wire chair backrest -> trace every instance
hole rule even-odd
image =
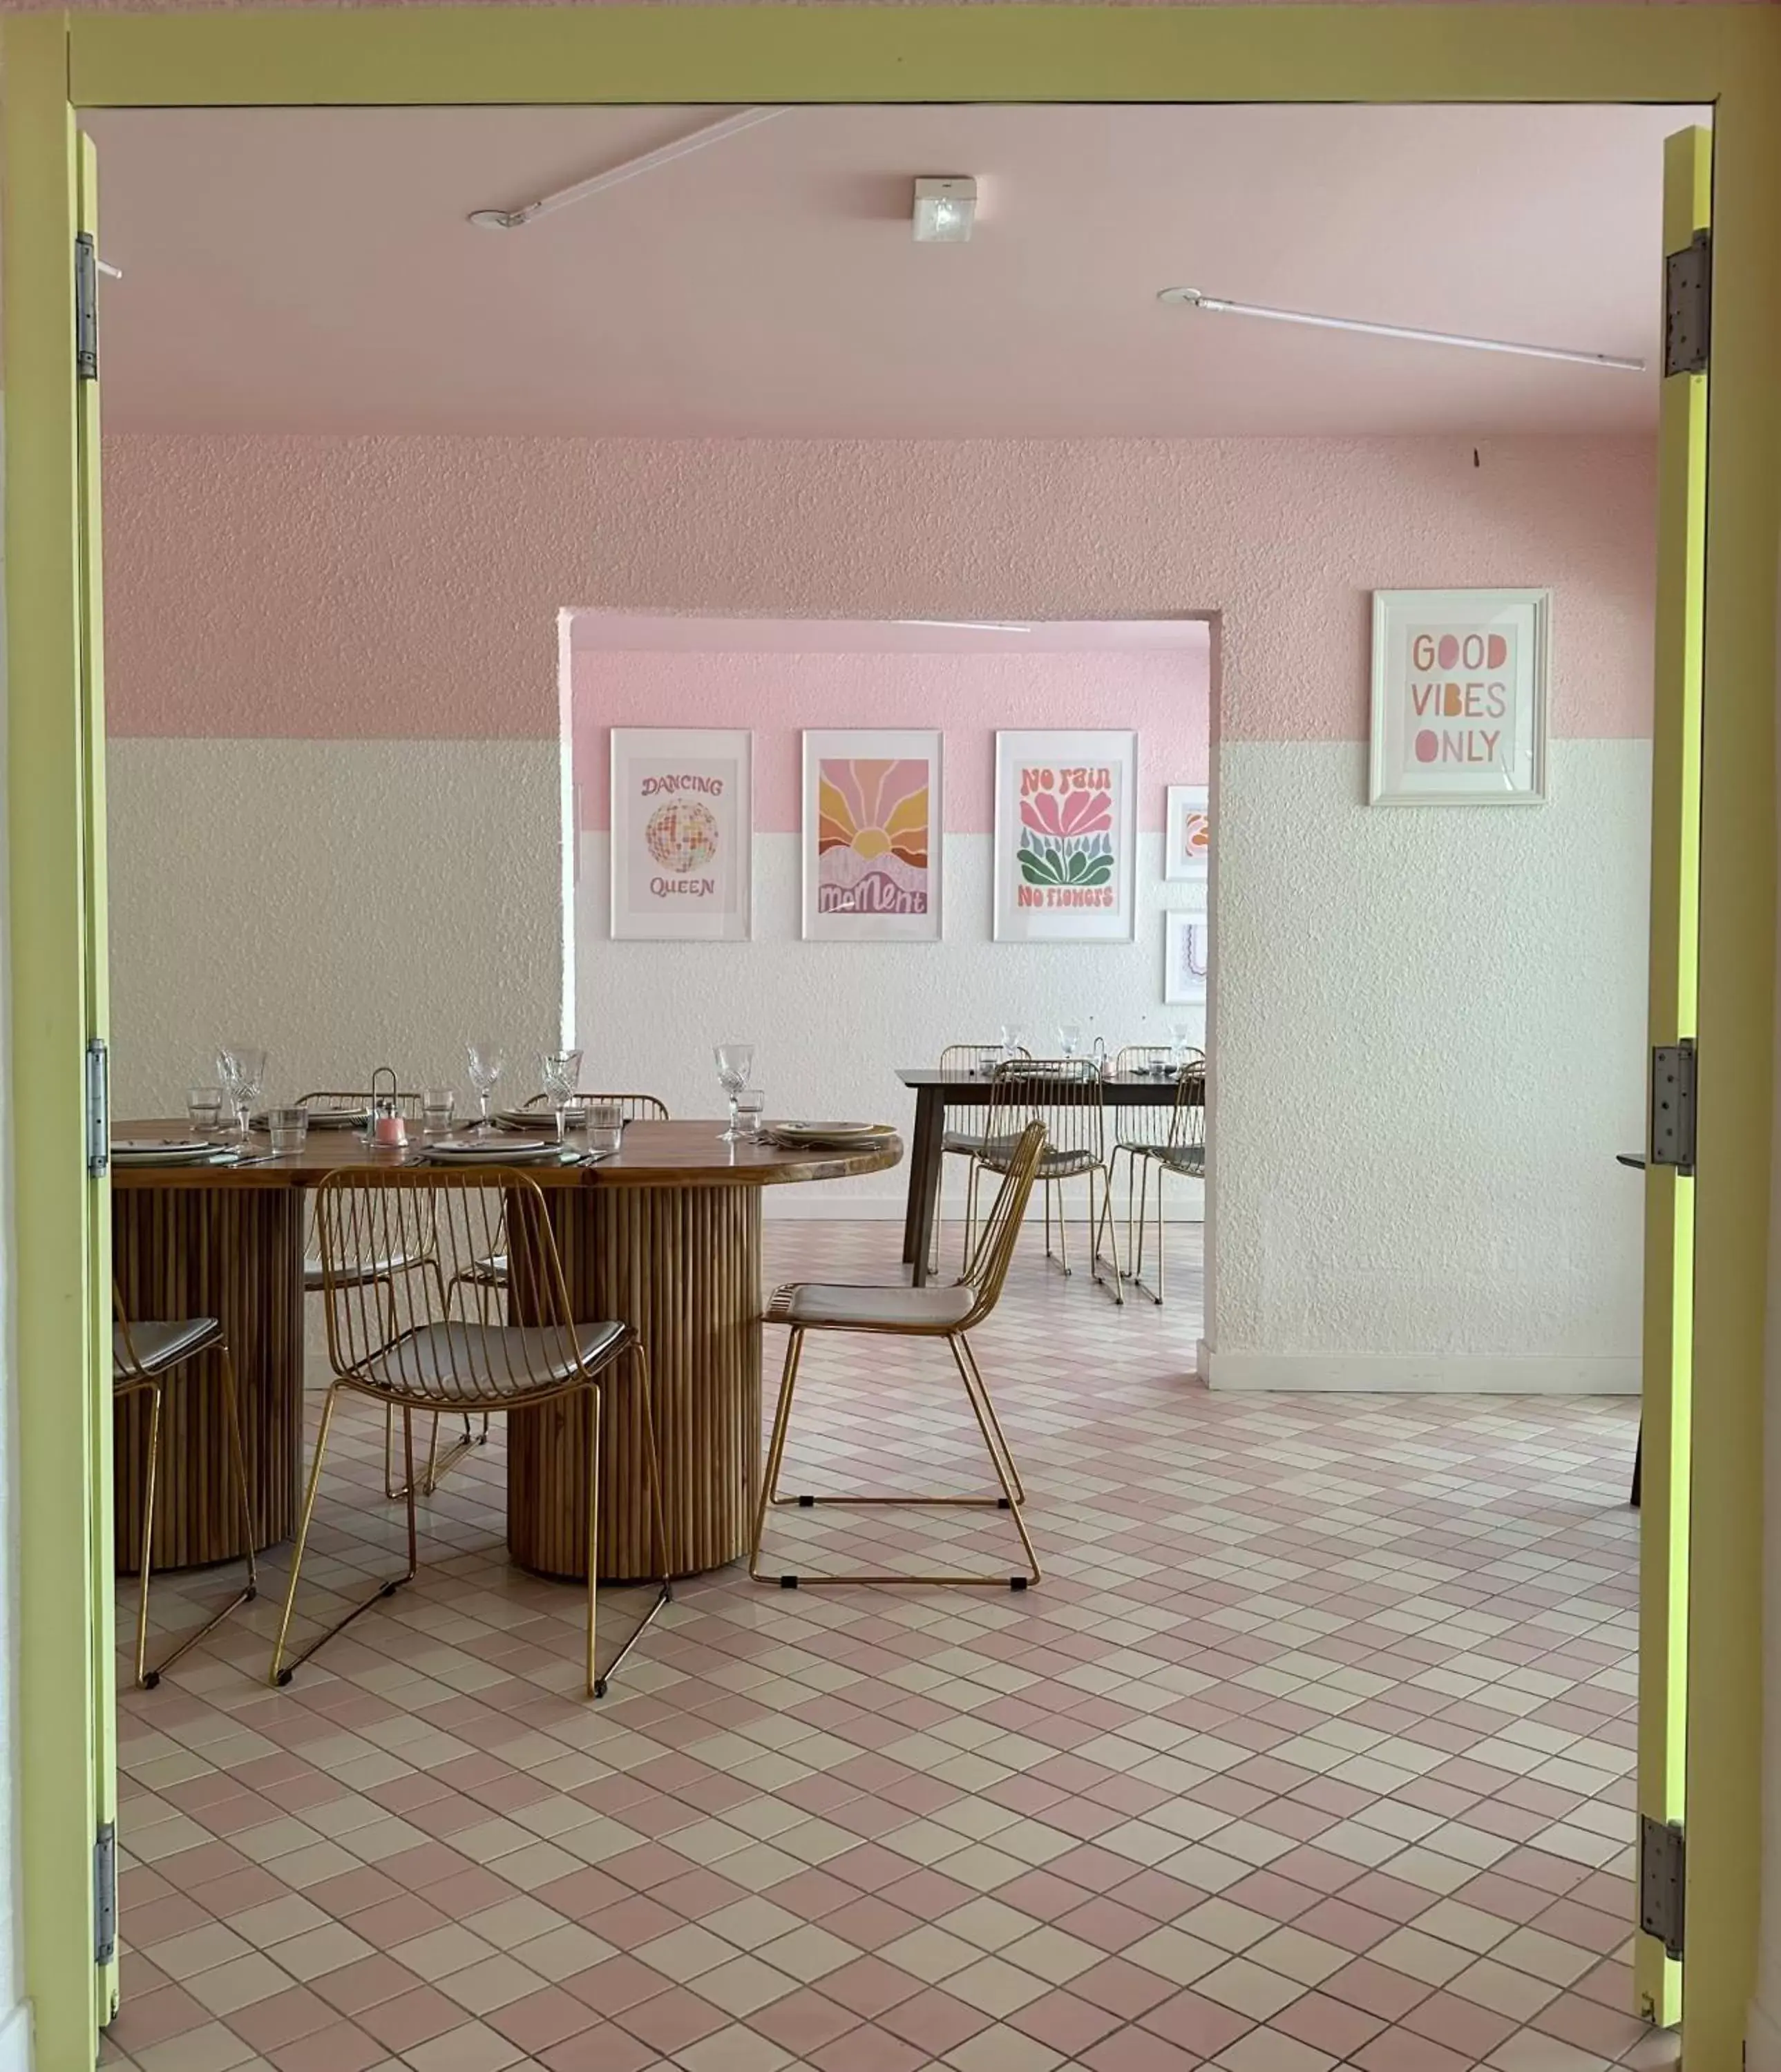
[[[1114,1093],[1116,1140],[1129,1148],[1164,1147],[1177,1142],[1182,1105],[1182,1091],[1191,1073],[1203,1071],[1203,1053],[1191,1048],[1185,1052],[1185,1065],[1176,1081],[1175,1103],[1138,1104],[1124,1098],[1123,1090]],[[1119,1050],[1115,1063],[1115,1078],[1132,1076],[1173,1064],[1182,1054],[1173,1044],[1129,1045]]]
[[[623,1122],[642,1120],[666,1120],[671,1119],[668,1107],[660,1098],[648,1094],[582,1091],[572,1096],[570,1106],[581,1109],[594,1104],[617,1105]],[[527,1109],[541,1108],[549,1104],[552,1098],[548,1093],[541,1092],[529,1098],[524,1105]]]
[[[504,1399],[549,1371],[572,1372],[576,1364],[574,1329],[566,1285],[544,1195],[535,1181],[508,1168],[466,1170],[341,1171],[326,1176],[317,1190],[316,1223],[320,1246],[329,1359],[335,1375],[367,1383],[366,1367],[377,1363],[369,1383],[402,1398],[454,1407]],[[449,1314],[453,1285],[499,1251],[507,1257],[507,1314],[524,1334]],[[431,1231],[438,1270],[375,1277],[375,1263],[402,1250],[417,1224]]]
[[[136,1350],[129,1317],[121,1297],[121,1286],[113,1277],[114,1365],[130,1377],[142,1377],[144,1371],[140,1358]]]
[[[1191,1061],[1178,1079],[1176,1100],[1170,1116],[1170,1131],[1167,1141],[1170,1149],[1203,1148],[1206,1142],[1206,1066],[1203,1057],[1196,1063]]]
[[[1047,1141],[1044,1123],[1035,1120],[1026,1124],[1014,1144],[997,1193],[962,1279],[976,1290],[976,1301],[960,1328],[972,1328],[994,1309],[1002,1290]]]
[[[992,1145],[1018,1138],[1029,1120],[1043,1124],[1046,1134],[1044,1150],[1048,1158],[1104,1160],[1105,1153],[1105,1099],[1101,1075],[1092,1060],[1079,1059],[1027,1059],[997,1067],[992,1081],[986,1135]]]
[[[325,1090],[307,1092],[298,1097],[296,1105],[311,1111],[350,1114],[368,1112],[373,1105],[373,1096],[369,1092]],[[424,1113],[424,1095],[416,1092],[399,1092],[394,1095],[399,1112],[407,1120],[420,1120]]]

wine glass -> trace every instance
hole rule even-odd
[[[714,1056],[719,1080],[728,1097],[730,1114],[729,1126],[719,1140],[733,1142],[740,1141],[742,1134],[738,1126],[738,1097],[748,1086],[752,1070],[755,1047],[750,1043],[729,1042],[715,1046]]]
[[[578,1088],[583,1054],[579,1048],[541,1054],[540,1060],[541,1082],[555,1116],[557,1141],[562,1143],[566,1137],[565,1112],[568,1103]]]
[[[1067,1060],[1073,1060],[1081,1046],[1083,1032],[1081,1025],[1071,1022],[1059,1025],[1058,1034],[1061,1054]]]
[[[234,1112],[241,1141],[246,1143],[249,1133],[249,1116],[253,1103],[260,1098],[266,1075],[267,1056],[265,1050],[243,1046],[228,1046],[216,1053],[217,1071]]]
[[[466,1050],[468,1073],[478,1096],[481,1116],[476,1134],[486,1136],[491,1133],[491,1102],[494,1087],[500,1079],[505,1067],[504,1053],[498,1044],[484,1042],[467,1042]]]
[[[1178,1072],[1186,1066],[1192,1026],[1184,1022],[1177,1022],[1168,1025],[1170,1043],[1170,1064]]]
[[[1019,1040],[1022,1032],[1020,1026],[1014,1024],[1002,1024],[1000,1027],[1002,1061],[1006,1063],[1013,1062],[1019,1052]]]

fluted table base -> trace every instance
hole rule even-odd
[[[295,1189],[193,1188],[117,1190],[113,1195],[114,1270],[129,1317],[142,1321],[220,1316],[232,1350],[240,1392],[244,1445],[261,1548],[290,1537],[295,1527],[302,1453],[303,1193]],[[239,1558],[245,1552],[232,1474],[220,1361],[210,1353],[171,1375],[165,1386],[152,1560],[156,1569],[195,1566]],[[115,1412],[114,1515],[117,1568],[127,1574],[138,1569],[150,1400],[140,1391],[127,1397]]]
[[[747,1553],[761,1466],[761,1205],[758,1187],[711,1186],[695,1187],[618,1187],[554,1190],[548,1199],[576,1318],[623,1320],[635,1325],[648,1350],[663,1478],[670,1572],[682,1577],[718,1568]],[[509,1416],[508,1543],[516,1563],[551,1577],[586,1578],[586,1399],[576,1397]],[[603,1580],[642,1579],[654,1570],[647,1479],[635,1396],[622,1375],[608,1388],[602,1429],[598,1565]]]

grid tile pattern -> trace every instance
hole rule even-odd
[[[1178,1230],[1169,1307],[1113,1306],[1081,1272],[1067,1282],[1027,1242],[979,1351],[1022,1467],[1047,1581],[1035,1592],[792,1593],[752,1587],[736,1569],[687,1585],[602,1705],[580,1698],[580,1595],[506,1564],[500,1429],[426,1507],[422,1574],[275,1694],[262,1679],[284,1572],[154,1692],[123,1697],[125,2007],[105,2054],[141,2072],[1585,2072],[1672,2065],[1675,2044],[1629,2015],[1636,1520],[1625,1506],[1636,1407],[1586,1400],[1211,1397],[1191,1378],[1199,1318],[1197,1232]],[[936,1346],[819,1338],[807,1354],[786,1486],[979,1490],[987,1476],[975,1424]],[[1009,1522],[990,1511],[777,1513],[769,1542],[788,1569],[877,1563],[997,1574],[1018,1564]],[[381,1424],[349,1402],[305,1578],[310,1613],[401,1568],[401,1510],[382,1499]],[[775,1272],[868,1279],[895,1256],[892,1226],[800,1224],[769,1230]],[[156,1623],[178,1626],[229,1581],[220,1571],[158,1582]]]

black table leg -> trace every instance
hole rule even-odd
[[[1630,1501],[1631,1507],[1635,1509],[1641,1508],[1642,1494],[1643,1443],[1643,1421],[1641,1418],[1632,1477]]]
[[[943,1088],[933,1086],[918,1088],[916,1112],[910,1165],[910,1189],[906,1220],[903,1260],[911,1267],[912,1285],[925,1285],[944,1156],[941,1147],[944,1128]]]

